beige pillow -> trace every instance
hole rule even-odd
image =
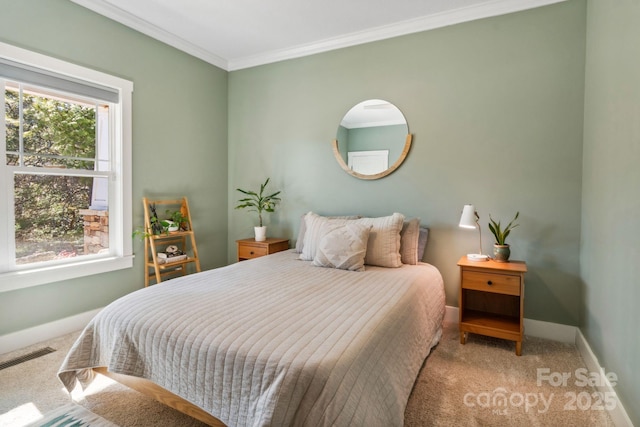
[[[402,264],[416,265],[419,260],[418,252],[420,232],[420,218],[413,218],[408,220],[404,221],[402,229],[400,233],[401,239],[400,248],[401,258]]]
[[[304,217],[305,223],[304,241],[301,253],[299,257],[301,260],[312,261],[314,260],[316,254],[317,246],[322,235],[321,231],[323,226],[328,223],[336,225],[342,225],[350,221],[353,221],[352,217],[324,217],[309,211]]]
[[[354,271],[365,271],[364,262],[371,225],[367,225],[357,224],[352,222],[343,225],[333,224],[328,222],[323,225],[321,232],[322,236],[319,241],[313,263],[316,266],[333,268]]]
[[[372,226],[369,236],[369,240],[367,246],[367,252],[365,258],[365,264],[386,267],[400,267],[402,264],[400,252],[400,233],[402,229],[404,220],[404,215],[395,212],[392,216],[373,218],[363,218],[353,221],[359,224]]]

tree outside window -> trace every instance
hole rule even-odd
[[[42,169],[53,170],[94,170],[96,165],[96,131],[97,105],[40,93],[35,90],[11,83],[6,85],[5,98],[7,165],[27,167],[26,172],[14,174],[15,256],[17,265],[85,255],[84,234],[84,220],[80,210],[89,208],[91,203],[94,177],[43,173]]]

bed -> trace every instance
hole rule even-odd
[[[79,380],[84,385],[98,372],[107,374],[126,385],[155,396],[159,400],[212,425],[243,426],[353,426],[399,426],[403,424],[405,406],[418,372],[431,349],[440,340],[444,307],[444,289],[441,275],[434,266],[421,262],[392,268],[368,265],[360,271],[337,268],[322,268],[293,249],[286,251],[175,279],[124,296],[103,309],[88,325],[72,347],[58,373],[60,379],[70,392]]]

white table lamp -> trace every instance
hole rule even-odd
[[[474,205],[466,204],[463,209],[459,224],[461,228],[473,229],[478,228],[480,236],[480,249],[479,253],[475,254],[467,254],[467,258],[471,261],[486,261],[489,259],[488,255],[482,255],[482,248],[481,227],[478,222],[479,216],[475,209]]]

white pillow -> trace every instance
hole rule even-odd
[[[299,227],[298,237],[296,241],[295,247],[296,253],[302,253],[304,244],[304,238],[306,234],[306,223],[305,218],[307,214],[302,214]],[[330,216],[326,218],[333,219],[357,219],[362,217],[354,214],[350,216]]]
[[[419,253],[420,222],[420,218],[413,218],[408,220],[404,221],[402,229],[400,233],[401,237],[400,251],[401,255],[401,260],[403,264],[415,265],[420,261],[418,251]]]
[[[367,250],[367,245],[370,232],[372,225],[367,225],[357,224],[352,221],[343,225],[333,224],[328,222],[323,225],[321,233],[322,235],[318,244],[316,253],[313,262],[316,266],[333,268],[354,271],[365,271],[364,261]]]
[[[386,267],[400,267],[402,264],[400,250],[400,233],[402,229],[404,220],[404,215],[395,212],[392,216],[373,218],[363,218],[353,221],[359,224],[372,226],[369,236],[365,260],[365,264]]]
[[[350,221],[355,221],[349,217],[324,217],[309,211],[304,217],[305,223],[304,241],[301,253],[299,257],[301,260],[312,261],[314,260],[316,254],[317,246],[322,235],[322,226],[328,223],[336,225],[343,225]]]

